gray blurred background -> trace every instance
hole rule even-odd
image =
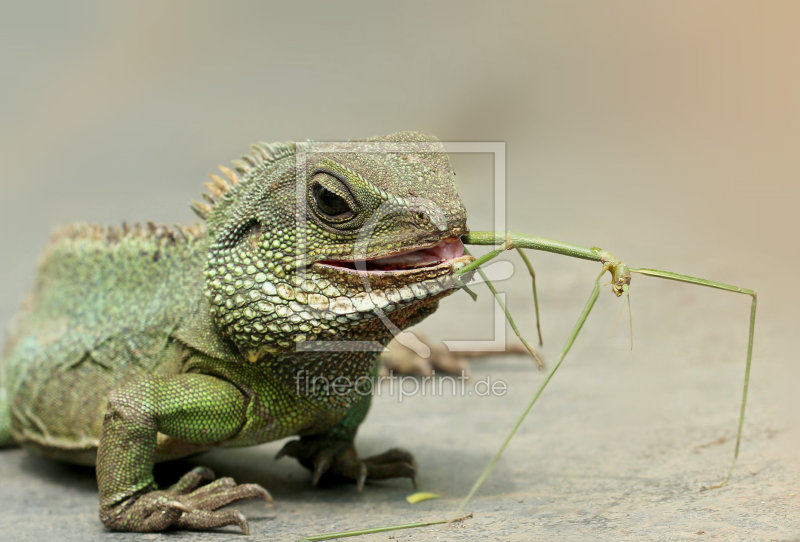
[[[607,249],[629,263],[700,275],[756,289],[760,294],[751,401],[738,485],[704,498],[695,489],[725,471],[741,387],[748,305],[745,297],[635,277],[632,296],[636,347],[631,355],[625,325],[607,339],[620,304],[606,292],[571,358],[505,460],[505,471],[474,505],[478,517],[461,529],[427,531],[415,537],[624,537],[793,538],[798,536],[797,393],[798,221],[800,117],[800,6],[795,2],[227,2],[3,2],[0,15],[0,187],[0,321],[7,322],[25,296],[41,249],[54,225],[77,220],[113,224],[149,220],[171,223],[195,221],[188,205],[216,165],[237,157],[254,141],[358,139],[408,129],[427,131],[449,141],[507,142],[507,223],[514,230]],[[497,362],[501,374],[528,387],[504,403],[455,402],[379,402],[361,434],[369,447],[403,444],[418,451],[425,487],[453,497],[411,509],[401,499],[408,488],[398,483],[358,500],[346,489],[313,496],[302,470],[264,460],[268,487],[292,506],[276,509],[253,531],[307,534],[335,526],[345,528],[443,516],[465,492],[540,378],[526,360]],[[0,527],[33,537],[50,528],[66,539],[104,533],[95,518],[92,480],[13,452],[0,454]],[[553,360],[590,289],[596,267],[566,258],[534,254],[540,281],[546,358]],[[457,295],[420,328],[431,338],[489,337],[491,302],[484,293],[479,305]],[[473,230],[492,227],[491,155],[453,157]],[[528,333],[532,327],[528,281],[522,273],[500,285]],[[588,471],[588,486],[564,485],[575,469]],[[37,498],[27,498],[43,469],[52,475]],[[75,493],[78,505],[58,496]],[[489,363],[475,370],[496,374]]]

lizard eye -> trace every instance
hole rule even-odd
[[[338,217],[345,214],[352,214],[350,207],[345,199],[326,188],[320,184],[316,184],[313,189],[313,193],[315,201],[319,209],[325,214],[331,217]]]
[[[327,174],[322,173],[318,175],[319,179],[313,184],[311,193],[317,212],[325,219],[332,222],[341,222],[350,218],[355,215],[354,206],[348,199],[353,199],[349,192],[338,179]]]

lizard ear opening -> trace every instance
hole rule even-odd
[[[261,238],[262,230],[262,225],[256,220],[254,219],[248,222],[249,227],[245,232],[249,243],[252,249],[255,250],[259,247],[259,243]]]
[[[262,226],[257,219],[251,219],[245,223],[233,226],[217,237],[215,245],[219,248],[230,249],[246,241],[248,241],[253,249],[257,249],[262,230]]]

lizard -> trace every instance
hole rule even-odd
[[[461,238],[468,233],[466,210],[456,188],[454,169],[438,138],[417,132],[402,132],[347,144],[259,143],[206,184],[205,201],[191,204],[203,222],[190,226],[138,225],[119,228],[76,223],[56,230],[40,261],[32,290],[11,325],[0,365],[0,447],[18,444],[45,457],[96,467],[100,519],[109,530],[147,532],[175,528],[204,530],[233,525],[248,533],[245,515],[222,507],[248,498],[272,499],[262,486],[218,478],[206,467],[195,467],[169,488],[159,489],[153,478],[153,464],[221,447],[247,446],[296,436],[277,455],[293,457],[310,470],[315,486],[323,476],[354,480],[360,492],[366,480],[406,477],[417,483],[414,455],[398,447],[365,459],[356,454],[355,433],[368,413],[380,352],[396,332],[419,322],[437,309],[439,301],[463,285],[454,274],[475,259],[465,254]]]

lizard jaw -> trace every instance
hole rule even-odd
[[[465,255],[463,244],[459,237],[451,237],[443,240],[433,246],[409,250],[375,258],[352,260],[326,260],[314,263],[315,266],[355,275],[384,275],[389,274],[397,276],[413,275],[421,271],[441,270],[448,267],[459,267],[473,260],[472,256]]]

